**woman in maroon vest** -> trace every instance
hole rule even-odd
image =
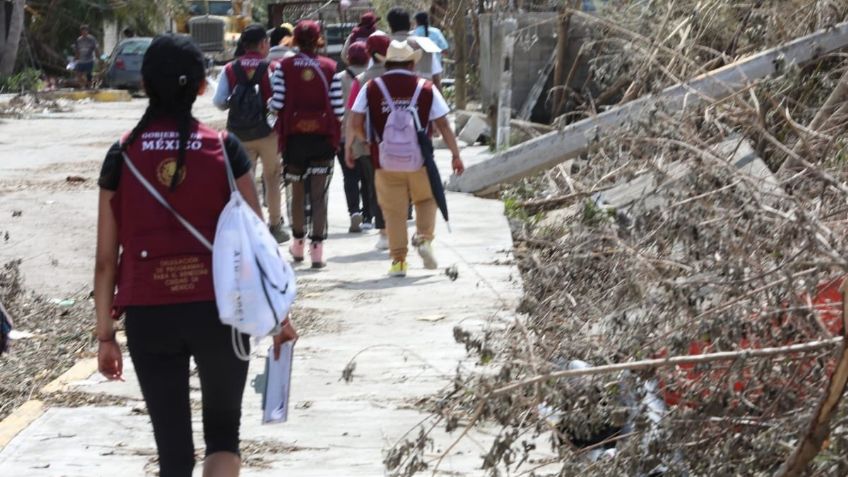
[[[225,161],[231,164],[239,190],[259,216],[261,211],[250,172],[251,163],[238,140],[231,136],[221,140],[217,132],[193,119],[191,110],[197,96],[205,91],[204,56],[189,38],[169,35],[155,38],[143,59],[142,76],[150,104],[137,126],[110,149],[101,171],[95,283],[99,371],[110,380],[122,378],[122,353],[115,339],[115,319],[126,313],[127,344],[153,426],[158,451],[161,477],[190,477],[195,463],[189,391],[190,357],[196,362],[202,390],[205,449],[204,476],[238,476],[240,466],[239,435],[242,396],[249,364],[237,358],[232,348],[231,327],[222,325],[218,318],[212,280],[211,253],[176,220],[171,212],[156,201],[129,169],[125,153],[137,170],[158,192],[211,242],[214,236],[218,218],[230,196]],[[275,345],[297,336],[290,324],[275,341]]]
[[[292,195],[290,202],[293,241],[290,250],[295,261],[299,262],[304,259],[305,239],[307,235],[305,215],[307,181],[311,208],[310,256],[313,268],[325,267],[323,256],[323,243],[327,236],[327,201],[329,184],[332,177],[335,156],[340,140],[340,122],[344,114],[343,93],[340,79],[334,78],[336,71],[336,62],[316,53],[321,37],[320,25],[310,20],[303,20],[296,25],[294,31],[294,41],[301,51],[298,55],[284,59],[274,73],[272,80],[275,95],[268,107],[279,112],[282,123],[281,146],[285,169],[286,180],[291,183]]]

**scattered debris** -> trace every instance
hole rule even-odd
[[[40,389],[63,373],[81,359],[95,356],[96,340],[91,332],[92,328],[93,305],[86,300],[62,307],[25,289],[20,270],[20,261],[14,261],[0,266],[0,299],[14,319],[16,326],[36,336],[13,342],[9,353],[2,356],[2,379],[0,383],[0,421],[26,400],[37,394]]]
[[[6,103],[0,106],[0,117],[14,118],[18,119],[38,114],[47,115],[54,113],[66,112],[71,111],[73,102],[65,99],[50,99],[41,94],[21,94],[14,97]]]
[[[448,316],[444,314],[432,314],[434,315],[429,315],[423,316],[416,318],[417,321],[428,322],[436,322],[444,320]]]
[[[483,367],[474,371],[459,371],[434,414],[449,432],[461,423],[460,440],[476,429],[493,436],[480,462],[487,475],[848,475],[848,406],[835,406],[846,382],[845,321],[841,284],[848,271],[848,181],[845,109],[825,105],[844,85],[845,56],[838,52],[848,39],[848,1],[792,2],[793,15],[786,15],[787,3],[703,2],[680,0],[673,2],[611,2],[598,19],[597,44],[586,46],[599,85],[623,84],[636,93],[629,104],[605,111],[587,99],[583,122],[572,123],[569,134],[555,134],[525,144],[463,176],[462,190],[479,191],[529,173],[503,192],[516,243],[515,257],[524,277],[525,297],[514,325],[503,331],[454,329],[455,337]],[[433,474],[454,445],[434,456],[422,453],[430,437],[428,430],[393,447],[389,464],[392,475],[411,476],[424,468]],[[672,101],[687,101],[686,109],[657,104],[656,97],[673,93],[667,86],[694,76],[701,86],[744,88],[741,94],[707,94],[725,99],[716,103],[687,89]],[[791,44],[791,52],[777,59],[754,53],[815,31],[841,43],[810,48],[810,37]],[[762,62],[743,82],[727,77]],[[798,54],[815,58],[809,65],[792,64]],[[733,79],[717,86],[710,77]],[[778,472],[785,461],[794,472]],[[569,369],[570,363],[584,363],[581,370]]]

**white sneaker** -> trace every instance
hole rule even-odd
[[[434,255],[431,241],[420,240],[416,248],[419,254],[423,261],[425,268],[429,270],[433,270],[438,268],[438,264]]]
[[[378,240],[375,246],[376,249],[379,250],[383,251],[385,250],[389,250],[389,246],[387,234],[386,234],[382,232],[379,235]]]

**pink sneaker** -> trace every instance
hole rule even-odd
[[[291,244],[289,250],[295,262],[302,262],[304,259],[305,239],[294,239]]]
[[[310,251],[312,266],[313,269],[318,269],[323,268],[327,265],[323,260],[323,242],[312,242]]]

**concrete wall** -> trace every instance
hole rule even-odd
[[[522,14],[517,16],[519,36],[514,48],[512,107],[514,112],[518,111],[527,99],[530,91],[549,61],[557,43],[557,25],[555,12]],[[504,37],[502,24],[503,16],[496,14],[485,14],[480,16],[480,64],[481,100],[485,112],[497,105],[502,71],[501,58]],[[588,71],[584,59],[577,58],[580,48],[588,34],[584,22],[572,17],[568,48],[566,71],[576,61],[581,61],[570,84],[574,88],[581,88],[585,83]],[[538,122],[547,122],[551,119],[545,100],[552,83],[553,72],[547,80],[546,87],[535,108],[531,119]]]

